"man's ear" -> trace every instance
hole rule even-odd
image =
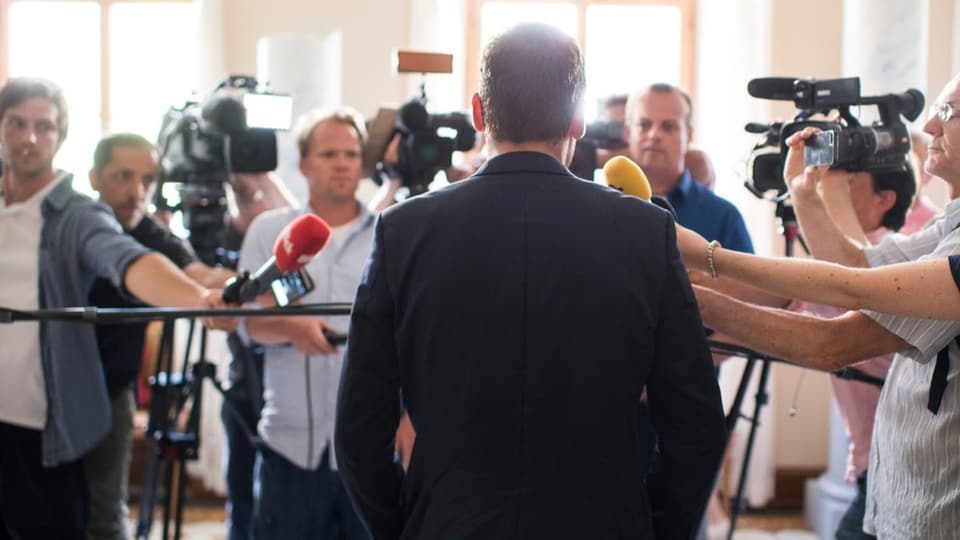
[[[876,194],[879,198],[879,205],[883,210],[883,214],[885,214],[897,203],[897,194],[895,190],[889,189],[885,189]]]
[[[90,185],[93,190],[98,192],[100,191],[99,180],[98,175],[95,169],[90,169],[88,175]]]
[[[567,135],[576,139],[581,139],[585,133],[586,125],[582,111],[578,110],[574,115]]]
[[[475,129],[479,132],[483,132],[485,128],[483,116],[482,104],[478,93],[474,93],[471,100],[472,106],[472,116]]]

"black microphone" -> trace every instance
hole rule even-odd
[[[795,78],[785,77],[765,77],[752,79],[748,83],[747,90],[750,96],[763,99],[780,100],[794,100]]]
[[[653,195],[650,199],[651,203],[669,212],[673,216],[674,221],[678,221],[676,210],[672,206],[666,198],[658,195]]]

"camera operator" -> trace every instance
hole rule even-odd
[[[139,374],[147,323],[121,324],[96,326],[97,340],[108,392],[111,401],[112,427],[106,438],[84,458],[90,497],[90,519],[88,533],[90,539],[127,539],[127,485],[135,405],[134,384]],[[122,133],[105,137],[98,142],[94,154],[94,164],[89,174],[91,187],[99,193],[99,201],[111,208],[126,233],[143,245],[166,256],[188,276],[204,286],[219,287],[234,273],[226,269],[209,267],[201,262],[188,242],[174,235],[145,212],[155,186],[159,168],[156,148],[144,138],[136,134]],[[97,278],[90,291],[89,304],[94,306],[126,308],[143,306],[133,301],[107,279]]]
[[[0,290],[0,306],[25,310],[85,305],[90,285],[96,276],[104,276],[149,304],[190,307],[214,307],[222,304],[218,291],[210,291],[193,282],[160,253],[152,253],[123,232],[109,209],[73,191],[71,174],[53,168],[53,158],[67,135],[67,108],[61,89],[47,80],[14,78],[0,88],[0,142],[4,165],[0,214],[0,268],[6,282]],[[81,457],[105,436],[110,426],[110,404],[104,383],[94,328],[89,325],[58,321],[0,325],[0,342],[6,347],[0,386],[0,503],[0,529],[15,538],[86,539],[88,507],[87,487]]]
[[[324,319],[309,317],[247,318],[246,326],[251,339],[265,346],[264,409],[258,426],[257,485],[252,526],[253,539],[333,537],[337,529],[345,539],[368,538],[354,511],[337,472],[332,443],[334,412],[342,358],[341,351],[324,337],[323,330],[346,332],[347,317]],[[354,111],[346,108],[331,112],[314,111],[300,118],[294,131],[300,154],[300,169],[309,184],[309,200],[305,208],[271,210],[254,220],[243,243],[239,261],[242,268],[256,268],[271,257],[273,244],[283,227],[300,215],[312,211],[332,226],[331,243],[306,268],[318,287],[303,298],[304,302],[352,302],[373,237],[373,216],[355,197],[361,174],[361,145],[367,134],[362,118]],[[273,299],[260,298],[260,305],[274,305]]]
[[[955,339],[960,332],[960,321],[902,317],[871,312],[854,312],[826,320],[747,305],[703,288],[697,289],[705,321],[731,337],[760,351],[820,369],[834,370],[868,357],[897,351],[878,404],[869,464],[870,476],[863,530],[882,538],[951,539],[960,528],[960,491],[954,479],[960,476],[960,394],[956,382],[960,368]],[[841,233],[818,193],[824,170],[817,167],[803,167],[803,143],[817,131],[808,127],[788,138],[789,151],[783,173],[793,194],[798,217],[808,242],[818,255],[853,267],[877,266],[960,254],[960,200],[954,198],[931,226],[908,237],[895,235],[866,250]],[[960,158],[954,149],[960,146],[960,129],[952,103],[960,102],[960,77],[952,79],[941,93],[923,130],[933,137],[925,164],[926,171],[947,181],[953,193],[960,193]],[[716,246],[710,248],[713,270],[723,275],[723,258],[712,259]],[[796,290],[811,286],[815,281],[797,283]],[[688,259],[703,257],[687,251]]]

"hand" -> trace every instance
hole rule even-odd
[[[293,327],[291,345],[298,351],[306,355],[324,355],[337,353],[338,349],[327,340],[323,333],[324,329],[335,331],[327,322],[321,319],[308,317],[293,317],[290,322]]]
[[[408,414],[405,411],[396,430],[395,447],[395,452],[399,455],[402,468],[405,473],[408,470],[416,435]]]
[[[786,141],[788,151],[784,165],[784,180],[795,200],[809,199],[813,197],[818,197],[817,189],[820,178],[828,167],[805,167],[803,149],[807,140],[822,130],[812,127],[808,127],[788,137]]]
[[[707,271],[707,241],[697,233],[677,223],[676,226],[678,245],[685,264],[688,268],[703,271]]]
[[[228,332],[234,331],[238,325],[239,319],[235,317],[206,317],[200,319],[204,326],[212,330],[220,330]],[[206,289],[202,295],[199,307],[206,309],[221,309],[227,307],[222,298],[222,289]]]

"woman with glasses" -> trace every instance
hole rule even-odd
[[[904,316],[937,319],[960,319],[960,255],[937,257],[871,268],[852,267],[815,260],[757,256],[725,249],[715,242],[709,243],[697,234],[678,225],[678,240],[687,268],[710,273],[716,278],[721,277],[734,280],[778,295],[850,309],[864,309]],[[955,128],[953,121],[960,111],[960,104],[945,101],[932,104],[924,130],[935,138],[928,144],[928,154],[924,169],[939,174],[955,169],[960,175],[960,156],[951,159],[950,137],[943,136],[945,127]],[[803,141],[818,130],[813,127],[794,135],[792,147],[799,147]],[[805,181],[816,183],[821,169],[811,166],[804,173]]]

